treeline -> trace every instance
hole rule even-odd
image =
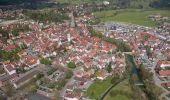
[[[0,0],[0,5],[6,5],[17,4],[28,3],[32,3],[35,2],[33,3],[37,2],[48,1],[50,0]]]
[[[154,83],[153,76],[152,72],[151,72],[142,64],[137,68],[138,70],[138,74],[139,74],[142,81],[143,85],[140,86],[136,85],[136,83],[138,80],[138,76],[135,74],[131,74],[130,81],[129,79],[131,87],[135,94],[134,95],[135,100],[137,99],[140,100],[159,100],[159,96],[160,96],[162,92],[161,88],[160,88]],[[132,70],[132,66],[136,66],[134,64],[133,56],[129,55],[126,55],[126,62],[129,73],[132,73],[133,69]]]
[[[103,34],[99,33],[96,32],[92,27],[88,27],[89,31],[93,37],[94,36],[95,36],[102,39],[103,40],[113,44],[117,46],[117,50],[123,52],[131,52],[131,49],[129,45],[123,41],[116,39],[104,36]]]
[[[170,0],[155,0],[150,3],[150,7],[157,8],[170,8]]]
[[[139,67],[139,72],[142,77],[144,83],[143,90],[146,94],[149,100],[159,100],[159,96],[160,96],[162,92],[161,88],[159,88],[159,87],[155,85],[153,78],[153,74],[147,69],[146,70],[146,65],[145,67],[142,63]]]
[[[63,2],[64,1],[58,0],[59,2],[61,1],[61,3],[66,4],[70,4],[70,2],[74,4],[87,3],[93,5],[94,10],[96,7],[96,5],[100,4],[104,1],[108,1],[110,2],[110,6],[105,7],[108,8],[150,8],[148,7],[157,8],[170,8],[170,0],[70,0]],[[0,0],[0,5],[10,5],[14,4],[15,5],[23,7],[21,8],[31,8],[35,9],[37,8],[52,7],[56,7],[59,5],[55,3],[53,3],[51,2],[52,0]],[[24,4],[24,6],[21,6],[22,5],[20,4]],[[48,2],[50,1],[50,3]]]
[[[55,11],[51,10],[53,11],[43,11],[45,12],[38,11],[34,12],[36,11],[24,11],[25,15],[29,18],[37,21],[44,22],[63,22],[64,20],[68,20],[69,18],[67,14],[63,13],[62,13]]]
[[[9,32],[8,31],[3,29],[0,27],[0,40],[2,40],[4,42],[8,41],[6,40],[9,39]]]
[[[110,3],[110,5],[105,6],[104,4],[103,7],[104,5],[106,9],[109,8],[115,9],[118,8],[151,8],[149,7],[158,8],[170,8],[170,0],[67,0],[69,1],[68,3],[70,2],[74,4],[82,3],[87,4],[88,4],[92,5],[93,9],[96,9],[97,5],[101,4],[99,5],[101,5],[103,1],[109,1]],[[62,2],[64,1],[60,0],[58,0]],[[67,3],[67,1],[64,2]]]

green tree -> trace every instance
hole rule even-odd
[[[41,64],[50,65],[52,64],[52,61],[48,58],[41,58],[40,61]]]
[[[109,64],[106,69],[109,74],[112,70],[111,63],[111,62],[109,62]]]
[[[66,74],[65,78],[66,76],[66,79],[68,79],[72,77],[73,73],[71,70],[67,70],[69,71],[66,71],[65,76]]]
[[[67,62],[67,66],[70,68],[76,68],[76,66],[75,62],[71,61],[68,63]]]

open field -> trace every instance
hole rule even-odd
[[[107,95],[104,99],[105,100],[131,100],[131,98],[126,96],[128,95],[127,94],[129,95],[129,96],[133,94],[133,92],[130,87],[130,85],[128,79],[125,80],[117,85],[118,86],[113,87],[112,89]],[[121,92],[120,91],[123,93],[124,93],[127,95],[119,94],[117,91]],[[118,93],[114,95],[111,95],[111,91],[112,92]]]
[[[86,93],[86,95],[90,97],[91,98],[95,99],[99,99],[103,92],[104,93],[109,87],[110,85],[111,87],[111,79],[113,78],[109,77],[107,79],[103,81],[97,80],[89,87]]]
[[[159,13],[163,16],[165,16],[170,17],[170,11],[168,10],[148,10],[132,9],[127,9],[123,10],[110,10],[106,11],[96,12],[93,14],[98,18],[100,18],[102,22],[114,21],[119,22],[124,22],[136,24],[152,27],[157,26],[158,23],[149,19],[148,16],[154,14]]]

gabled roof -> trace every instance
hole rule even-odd
[[[159,66],[164,64],[165,65],[170,64],[170,61],[159,61],[158,64]]]
[[[9,64],[5,66],[8,71],[10,72],[14,70],[15,70],[14,67],[14,65],[10,64]]]
[[[7,75],[0,77],[0,81],[3,82],[5,82],[17,77],[19,76],[15,73],[11,75]]]
[[[160,72],[159,70],[159,75],[162,76],[169,76],[170,74],[170,70],[161,70]]]

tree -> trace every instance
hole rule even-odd
[[[68,79],[72,77],[73,73],[71,70],[67,70],[69,71],[66,71],[65,75],[66,79]]]
[[[144,35],[143,38],[144,41],[148,41],[149,37],[148,35]]]
[[[111,80],[112,85],[113,84],[119,80],[117,79],[120,79],[118,75],[114,76]]]
[[[40,61],[41,64],[50,65],[52,64],[52,61],[48,58],[41,58]]]
[[[143,64],[142,63],[139,67],[139,72],[142,76],[144,80],[148,80],[152,81],[153,79],[153,74],[150,72],[149,72],[148,68],[147,70]]]
[[[71,61],[66,65],[70,68],[76,68],[76,66],[75,62]]]
[[[12,33],[14,36],[18,36],[19,34],[18,35],[19,31],[18,29],[14,29],[13,28]]]
[[[107,69],[108,74],[109,73],[112,71],[111,62],[109,62],[109,66],[108,64],[106,71]]]
[[[12,61],[16,61],[19,60],[19,56],[18,53],[20,49],[18,46],[16,49],[15,47],[15,50],[10,51],[0,50],[0,58],[5,61],[8,60]]]
[[[55,87],[59,90],[60,90],[65,86],[66,82],[67,81],[62,79],[57,82],[57,87]]]
[[[40,74],[42,73],[38,74],[37,73],[36,79],[38,80],[42,78],[43,76],[44,78],[44,74]]]
[[[139,80],[137,75],[136,74],[132,74],[131,79],[132,82],[134,83],[138,81]]]
[[[148,45],[146,46],[145,47],[147,56],[150,57],[152,54],[151,49]]]

